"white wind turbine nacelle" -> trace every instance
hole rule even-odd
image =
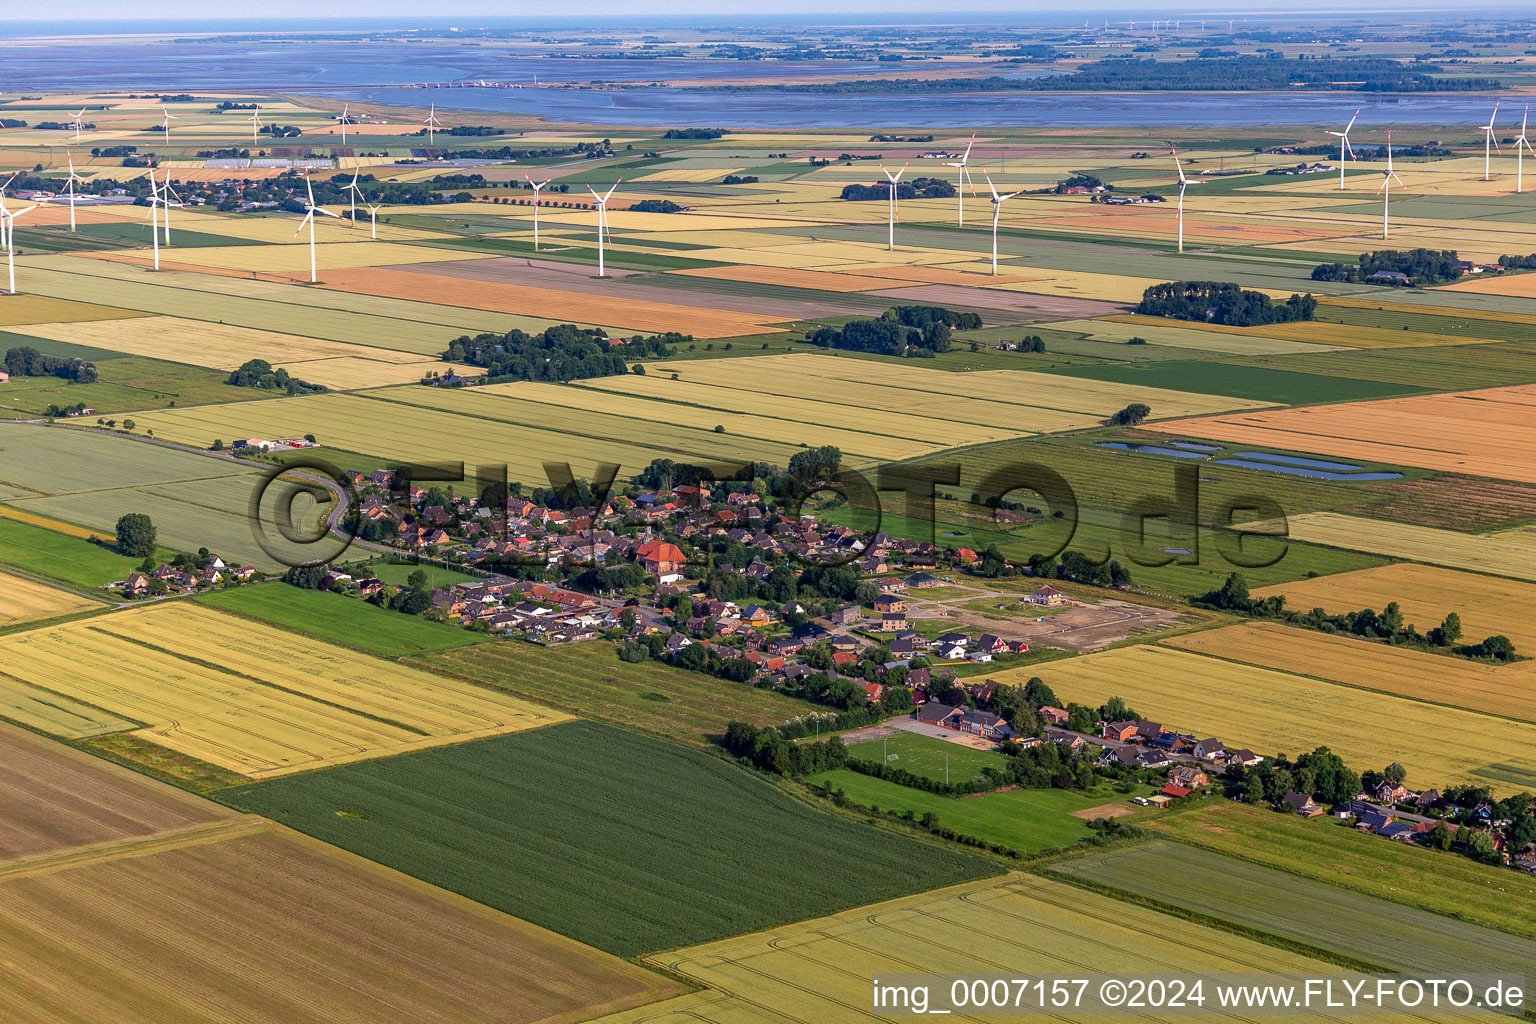
[[[889,225],[888,250],[894,250],[894,222],[896,218],[898,183],[909,165],[910,161],[893,175],[882,163],[880,168],[889,181],[888,192],[888,221]]]
[[[1346,156],[1353,158],[1354,154],[1349,141],[1349,134],[1360,112],[1358,108],[1342,132],[1325,130],[1327,134],[1340,138],[1340,191],[1345,189],[1345,174],[1344,167]]]
[[[1485,172],[1484,181],[1491,181],[1491,151],[1500,148],[1495,133],[1494,124],[1501,101],[1496,100],[1495,108],[1488,124],[1482,128],[1485,133]]]
[[[604,250],[605,236],[608,232],[606,216],[607,210],[607,202],[622,179],[617,179],[611,188],[600,197],[589,183],[587,187],[596,201],[598,209],[598,229],[599,277],[605,277]]]
[[[990,191],[993,211],[992,224],[992,276],[996,276],[998,264],[997,239],[998,226],[1002,204],[1006,201],[1018,195],[1019,191],[1003,194],[998,193],[987,172],[983,167],[983,174]]]
[[[963,227],[963,192],[968,183],[974,197],[975,193],[974,184],[968,169],[968,163],[972,148],[976,139],[976,132],[974,132],[966,148],[964,155],[957,161],[949,161],[944,164],[958,169],[957,192],[958,205],[957,210],[957,224]]]

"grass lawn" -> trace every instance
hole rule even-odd
[[[502,690],[548,706],[692,744],[705,745],[709,737],[720,735],[731,720],[744,720],[758,726],[776,724],[822,709],[776,692],[681,669],[653,660],[632,664],[619,661],[614,646],[601,640],[551,647],[519,642],[489,644],[431,655],[414,661],[420,667]]]
[[[884,757],[887,764],[914,774],[941,781],[946,778],[946,760],[949,781],[959,782],[1005,768],[1005,758],[1001,753],[976,749],[964,744],[913,733],[899,732],[886,738],[868,740],[850,745],[848,749],[851,755],[860,759],[878,762]]]
[[[1052,867],[1052,873],[1077,878],[1318,948],[1393,971],[1474,973],[1491,972],[1523,973],[1536,958],[1536,941],[1495,931],[1391,901],[1170,841],[1156,841],[1061,862]]]
[[[1466,858],[1389,841],[1344,827],[1329,819],[1307,820],[1241,804],[1211,802],[1158,817],[1149,825],[1163,835],[1290,873],[1318,879],[1361,892],[1536,939],[1536,881],[1502,869],[1478,864]]]
[[[829,782],[834,790],[842,789],[850,800],[863,806],[917,814],[934,813],[940,826],[1021,851],[1033,852],[1071,844],[1092,834],[1082,819],[1071,816],[1071,812],[1113,802],[1129,800],[1133,794],[1119,794],[1106,788],[1088,794],[1066,790],[1012,790],[957,799],[940,796],[842,769],[809,777],[811,783]]]
[[[370,564],[367,569],[373,576],[388,584],[396,586],[405,586],[410,575],[419,570],[426,573],[429,587],[435,588],[449,586],[455,583],[478,578],[472,574],[428,564],[377,562]]]
[[[324,591],[306,590],[275,582],[208,593],[197,600],[219,608],[389,658],[436,651],[489,641],[484,635],[450,625],[379,608],[367,602]]]
[[[142,559],[124,557],[110,548],[29,524],[0,517],[0,562],[66,583],[86,588],[94,588],[111,581],[123,579],[141,563]],[[101,535],[110,540],[110,532]]]
[[[593,946],[627,957],[757,930],[992,874],[998,869],[983,859],[828,813],[728,761],[697,750],[599,723],[577,721],[508,736],[298,775],[220,793],[220,799]]]

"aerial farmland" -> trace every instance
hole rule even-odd
[[[658,8],[614,13],[600,0],[533,17],[477,8],[249,12],[169,6],[142,23],[86,0],[77,29],[0,12],[0,762],[0,1019],[21,1021],[516,1024],[848,1024],[903,1013],[1047,1012],[1070,1022],[1125,1011],[1093,977],[1167,995],[1169,985],[1530,975],[1536,875],[1536,182],[1523,98],[1536,87],[1529,12],[1111,12],[960,12],[949,26],[905,12],[755,11],[721,0],[701,28]],[[1449,1008],[1382,1004],[1370,1014],[1438,1021]],[[1189,1009],[1158,1000],[1132,1010],[1152,1020]]]

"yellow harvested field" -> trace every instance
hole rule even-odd
[[[291,215],[265,216],[231,215],[200,211],[187,214],[172,224],[173,238],[177,227],[277,245],[297,245],[294,233],[303,218]],[[328,222],[320,226],[316,233],[317,249],[326,243],[383,245],[392,242],[439,237],[430,232],[388,224],[381,215],[377,226],[378,238],[376,242],[369,237],[368,213],[360,205],[358,225],[351,228],[344,223]],[[307,250],[307,236],[301,236]],[[339,205],[335,212],[342,212]]]
[[[679,381],[630,374],[612,378],[594,378],[575,386],[522,381],[475,389],[478,394],[493,393],[564,408],[650,420],[663,420],[708,431],[723,425],[725,434],[758,437],[788,444],[835,445],[845,453],[877,461],[898,461],[946,448],[1019,436],[1014,432],[878,410],[866,410],[780,397],[771,398]]]
[[[698,167],[678,167],[659,170],[631,179],[637,182],[666,182],[681,183],[702,182],[729,174],[738,174],[747,169],[745,165],[702,168]]]
[[[600,1019],[592,1024],[864,1024],[871,1019],[871,979],[895,972],[990,975],[1026,964],[1031,974],[1074,976],[1086,971],[1153,975],[1175,961],[1191,972],[1291,972],[1324,976],[1337,970],[1294,953],[1047,878],[1011,873],[690,948],[648,955],[643,961],[693,982],[704,990]],[[1063,1012],[1052,1016],[1059,1021],[1099,1020]]]
[[[141,312],[46,296],[21,294],[7,297],[0,304],[0,327],[65,322],[78,326],[80,322],[137,318],[148,315]]]
[[[1163,644],[1185,651],[1281,671],[1293,671],[1332,682],[1435,704],[1536,723],[1536,660],[1496,666],[1344,636],[1334,635],[1272,623],[1245,623],[1168,639]]]
[[[1212,736],[1270,756],[1281,751],[1292,755],[1326,745],[1350,764],[1364,767],[1399,762],[1408,769],[1408,777],[1424,785],[1481,784],[1505,794],[1522,788],[1478,773],[1498,764],[1536,773],[1536,725],[1364,690],[1164,647],[1136,646],[1003,672],[995,677],[999,683],[1023,685],[1030,676],[1040,676],[1060,698],[1097,707],[1111,696],[1120,696],[1141,715],[1202,736]]]
[[[1453,291],[1527,298],[1536,298],[1536,274],[1525,273],[1493,276],[1482,276],[1447,286],[1449,291]]]
[[[10,573],[0,572],[0,627],[52,618],[92,609],[99,609],[103,607],[100,603]]]
[[[1536,531],[1528,528],[1489,534],[1474,534],[1334,513],[1318,512],[1299,515],[1286,520],[1290,537],[1300,541],[1525,580],[1536,580]],[[1258,533],[1278,526],[1282,521],[1250,524]]]
[[[569,719],[567,715],[486,689],[451,680],[196,605],[178,601],[0,637],[1,690],[28,694],[51,690],[146,726],[134,735],[255,779],[531,728]]]
[[[1450,345],[1497,344],[1499,339],[1494,339],[1435,333],[1415,332],[1313,321],[1267,325],[1259,327],[1237,327],[1181,321],[1171,321],[1166,318],[1132,315],[1105,318],[1122,323],[1148,326],[1176,326],[1182,329],[1249,337],[1257,339],[1278,339],[1315,345],[1363,349],[1424,347]],[[1315,347],[1312,351],[1326,351]]]
[[[0,994],[0,1019],[18,1022],[90,1021],[117,1024],[207,1024],[214,1021],[271,1024],[563,1024],[652,1002],[681,990],[675,981],[255,816],[239,815],[15,862],[0,877],[0,929],[7,937],[7,984]]]
[[[1089,425],[1134,400],[1148,403],[1156,416],[1178,416],[1187,408],[1258,407],[1258,402],[1025,371],[980,371],[957,374],[914,366],[871,363],[808,353],[751,357],[749,372],[741,360],[700,360],[654,365],[655,376],[664,377],[677,372],[681,380],[749,392],[796,397],[867,409],[892,410],[967,423],[976,423],[1019,432],[1053,431]]]
[[[328,226],[320,228],[315,249],[315,264],[321,272],[343,269],[489,258],[491,254],[486,254],[388,242],[341,240],[341,236],[353,233],[345,227]],[[256,246],[201,247],[173,250],[175,260],[189,265],[247,272],[301,274],[307,282],[310,263],[310,249],[306,236],[295,242],[291,229],[285,242]]]
[[[16,508],[0,505],[0,517],[36,526],[66,535],[88,540],[93,539],[102,539],[101,532],[89,529]]]
[[[738,266],[725,266],[672,271],[673,275],[704,277],[713,279],[786,286],[844,293],[889,289],[894,286],[891,280],[873,276],[864,276],[789,268]]]
[[[1536,585],[1489,576],[1411,563],[1398,563],[1290,582],[1255,590],[1256,597],[1285,596],[1287,609],[1306,612],[1319,606],[1332,615],[1369,608],[1379,611],[1391,602],[1398,602],[1406,621],[1416,626],[1422,634],[1440,623],[1451,611],[1460,615],[1466,641],[1477,641],[1494,634],[1507,635],[1523,653],[1536,648]]]
[[[1147,425],[1149,430],[1306,452],[1310,452],[1501,479],[1536,482],[1536,384],[1480,390],[1237,414]]]
[[[1038,275],[1038,279],[1026,278],[1022,282],[1001,286],[1010,290],[1034,294],[1055,295],[1118,302],[1137,302],[1147,288],[1161,282],[1148,278],[1081,272],[1060,272],[1034,266],[1023,266],[1012,262],[1011,270]]]
[[[293,377],[339,390],[352,390],[418,382],[429,373],[446,374],[452,370],[464,370],[463,366],[427,359],[409,362],[353,356],[337,356],[329,358],[286,363],[282,365]],[[402,354],[383,350],[364,350],[371,353],[385,352],[392,357]]]
[[[415,353],[368,347],[249,328],[164,316],[148,316],[130,319],[30,325],[27,332],[38,337],[216,369],[231,370],[254,358],[265,359],[274,366],[288,367],[313,361],[392,364],[423,368],[405,380],[419,379],[425,369],[441,367],[439,362]],[[378,380],[375,384],[398,383],[399,378]]]
[[[406,299],[544,318],[562,322],[615,324],[634,330],[657,332],[674,331],[703,338],[722,338],[768,333],[779,329],[768,325],[784,322],[784,318],[700,308],[671,303],[445,277],[392,269],[369,268],[327,272],[322,285],[328,289]]]
[[[917,283],[946,284],[979,287],[1001,287],[1008,284],[1041,280],[1046,274],[1027,275],[1005,268],[994,278],[990,273],[990,264],[975,263],[971,264],[955,264],[955,266],[973,266],[977,268],[971,272],[961,272],[946,266],[922,266],[884,267],[870,272],[872,276],[888,278],[894,281]]]

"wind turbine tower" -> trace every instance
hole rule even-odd
[[[315,228],[315,214],[318,213],[340,219],[338,215],[315,204],[309,173],[305,172],[307,201],[305,217],[294,234],[296,238],[307,224],[309,228],[309,240],[311,271],[310,284],[317,284]]]
[[[1494,122],[1496,118],[1500,100],[1496,102],[1495,107],[1489,123],[1482,128],[1485,133],[1485,172],[1484,181],[1491,181],[1491,151],[1498,148],[1498,142],[1495,136]]]
[[[997,191],[985,169],[983,167],[983,173],[990,190],[993,216],[992,221],[992,277],[997,275],[998,260],[997,239],[998,227],[1001,209],[1004,202],[1018,195],[1018,191],[1002,194]]]
[[[535,182],[530,176],[525,173],[525,178],[535,193],[533,205],[534,248],[536,252],[540,249],[539,234],[539,207],[540,203],[539,192],[554,179],[550,178],[542,182]]]
[[[957,224],[963,227],[963,193],[968,184],[974,196],[974,184],[968,170],[968,160],[977,135],[973,130],[973,135],[967,146],[964,154],[959,160],[946,162],[945,166],[956,167],[958,171],[957,182]]]
[[[1383,174],[1383,180],[1381,185],[1378,189],[1378,194],[1383,195],[1383,240],[1389,236],[1389,216],[1390,186],[1392,181],[1396,180],[1401,187],[1406,188],[1406,186],[1393,170],[1390,131],[1387,131],[1387,167]]]
[[[1327,130],[1327,134],[1340,138],[1340,190],[1345,190],[1345,171],[1344,166],[1347,155],[1353,159],[1353,151],[1349,141],[1349,134],[1361,110],[1357,109],[1348,124],[1342,132]]]
[[[589,184],[588,188],[596,202],[598,210],[598,231],[599,277],[605,277],[604,252],[605,235],[608,231],[606,216],[607,212],[607,203],[621,179],[618,179],[610,189],[600,197]]]
[[[888,251],[894,250],[894,222],[896,218],[898,183],[907,168],[908,164],[904,164],[901,170],[892,175],[882,164],[881,169],[889,181],[888,202]]]
[[[1182,166],[1177,157],[1176,150],[1171,144],[1170,149],[1175,162],[1178,174],[1179,191],[1178,210],[1178,250],[1181,254],[1184,250],[1184,228],[1183,223],[1185,191],[1190,184],[1205,184],[1205,181],[1196,179],[1188,179],[1182,170]]]

